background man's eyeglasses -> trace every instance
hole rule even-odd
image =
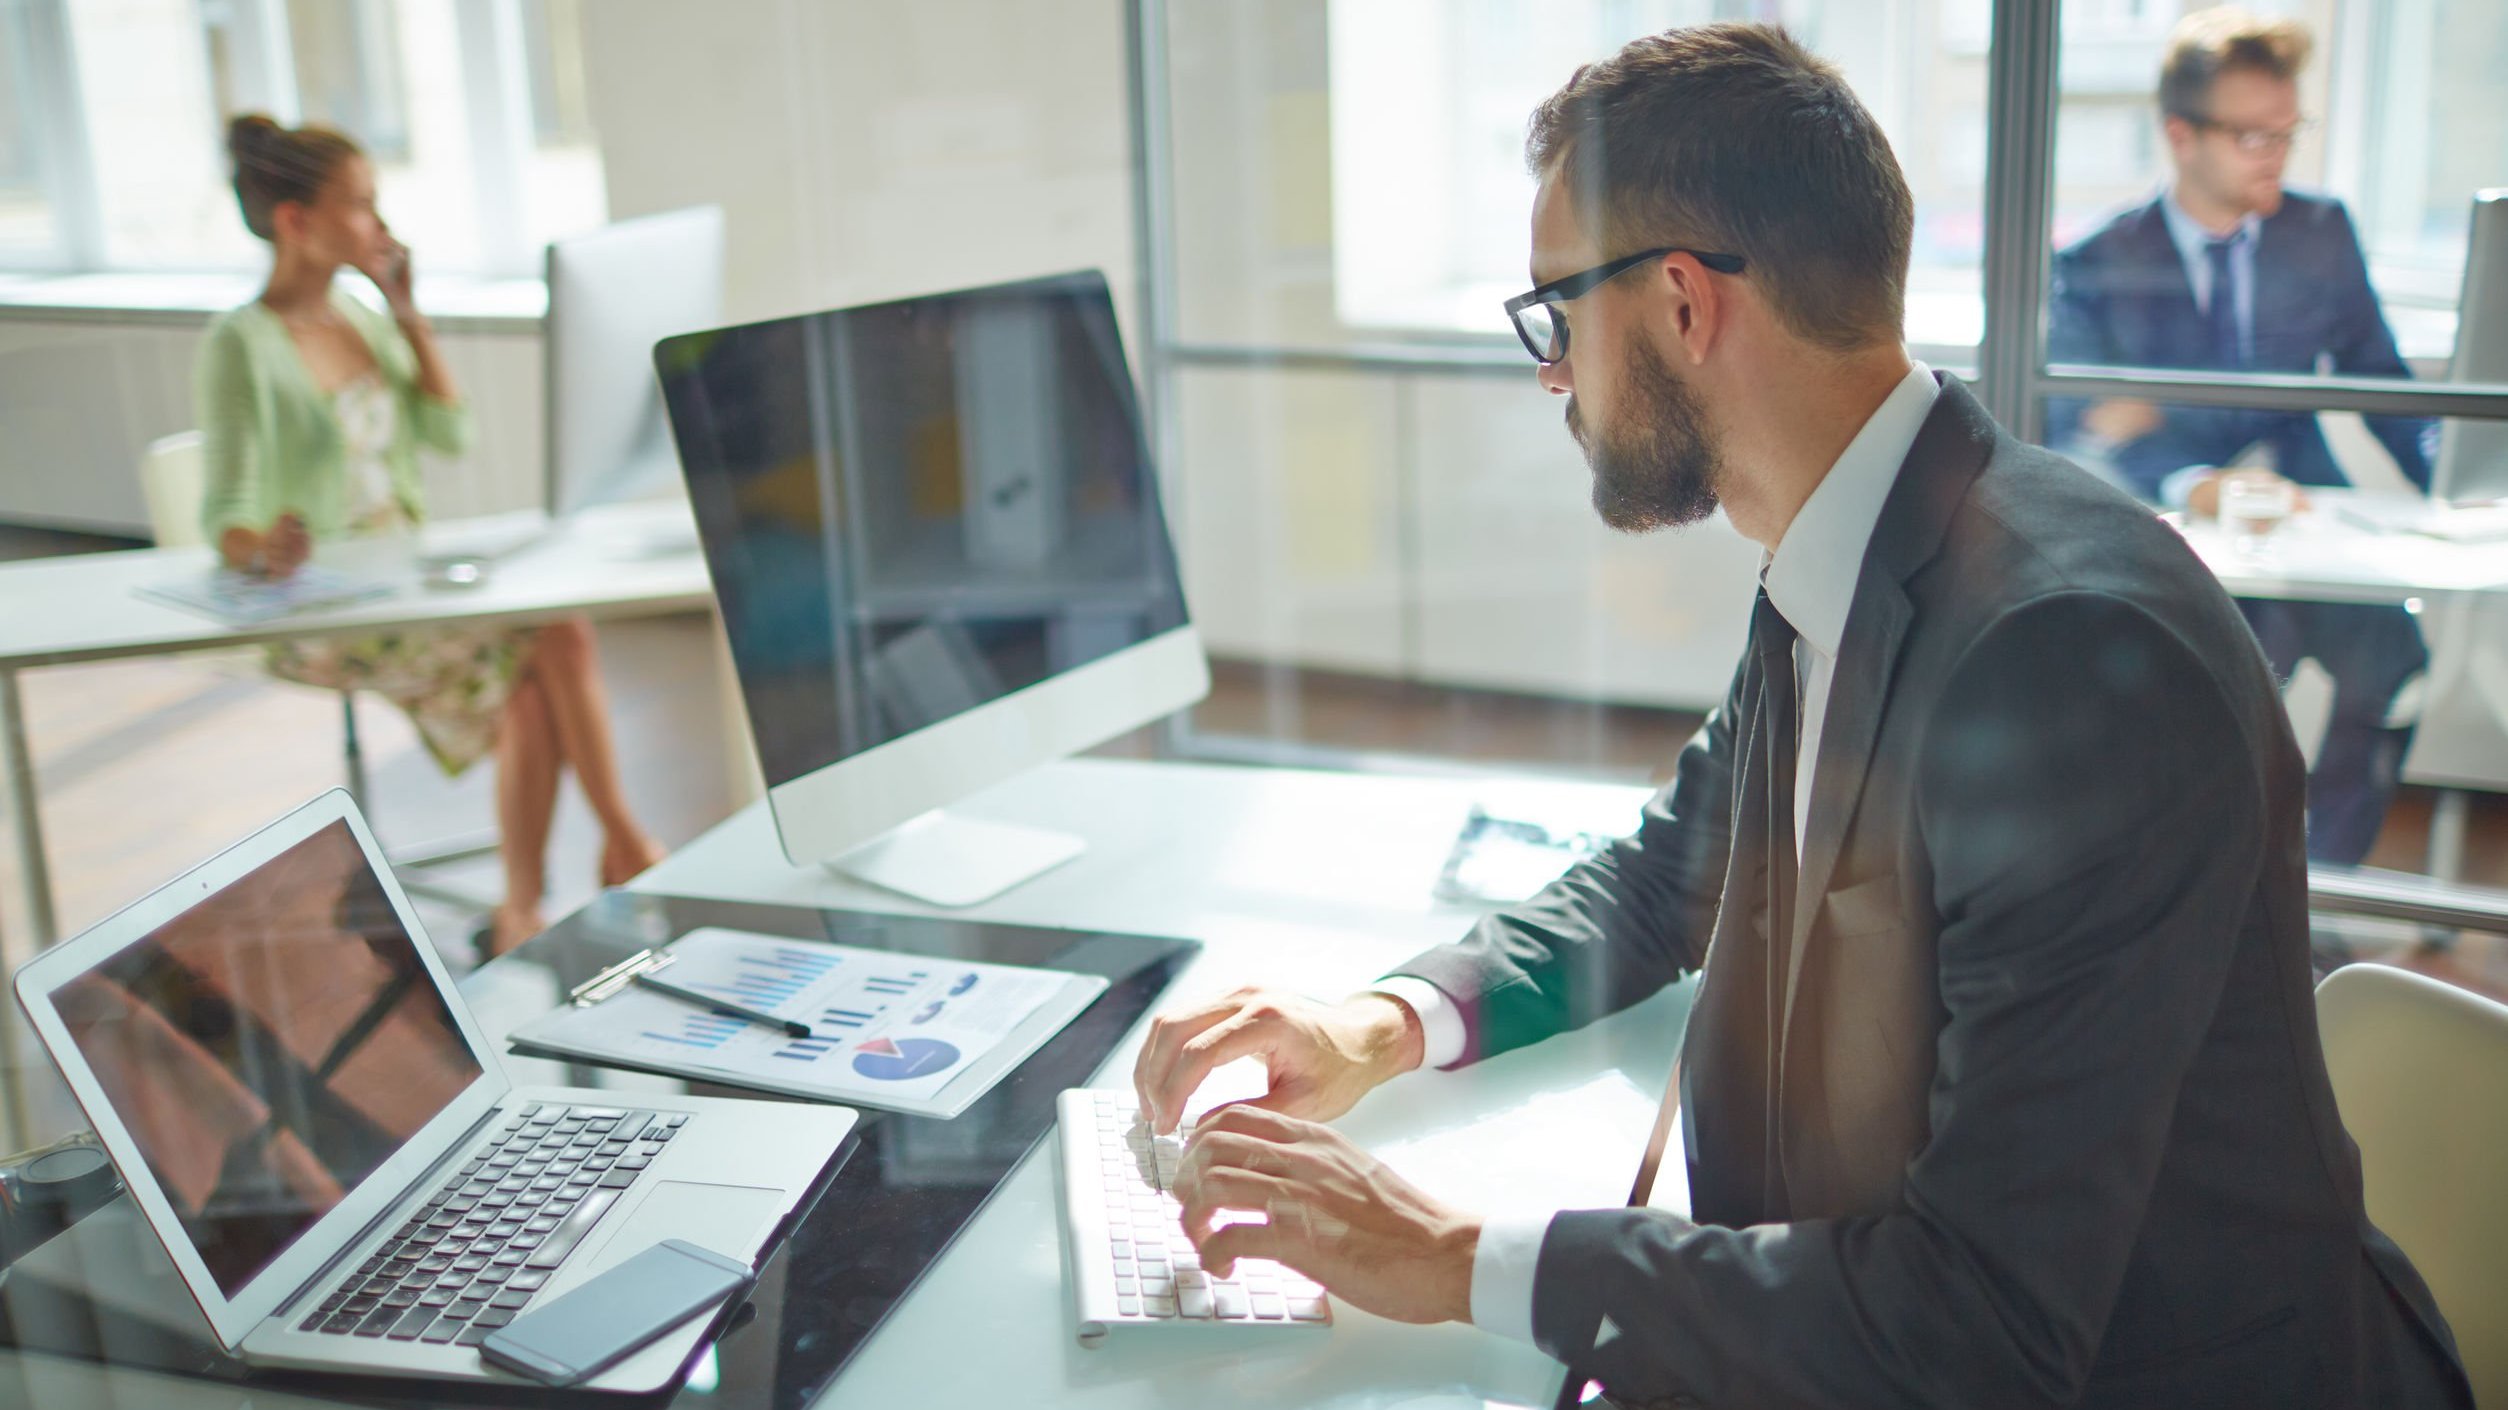
[[[1674,253],[1690,254],[1711,271],[1739,275],[1746,267],[1746,260],[1738,255],[1665,246],[1636,253],[1541,285],[1506,302],[1504,308],[1523,345],[1538,362],[1546,365],[1556,363],[1566,356],[1569,335],[1563,306],[1627,270]]]
[[[2260,155],[2270,152],[2287,151],[2298,139],[2317,127],[2316,119],[2303,119],[2285,128],[2275,129],[2254,128],[2219,122],[2205,116],[2183,113],[2175,115],[2197,128],[2220,131],[2228,136],[2239,151],[2249,155]]]

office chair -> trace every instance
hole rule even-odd
[[[2508,1409],[2508,1186],[2508,1007],[2448,984],[2389,966],[2356,963],[2334,971],[2315,991],[2324,1052],[2344,1124],[2361,1150],[2368,1215],[2414,1261],[2453,1330],[2479,1408]]]
[[[193,431],[166,436],[151,443],[142,455],[141,482],[154,538],[159,548],[191,546],[205,542],[198,519],[205,488],[200,433]],[[425,878],[423,869],[491,854],[497,850],[497,838],[492,830],[417,848],[385,848],[404,890],[472,913],[473,923],[483,923],[495,900]],[[346,789],[370,822],[376,817],[356,713],[354,691],[339,690]]]

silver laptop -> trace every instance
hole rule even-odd
[[[484,1365],[477,1345],[494,1329],[664,1238],[680,1238],[752,1264],[853,1127],[856,1113],[839,1107],[700,1098],[642,1090],[513,1086],[443,968],[349,796],[334,790],[19,970],[16,993],[219,1343],[251,1364],[482,1381],[512,1379]],[[700,1316],[586,1383],[596,1389],[645,1392],[670,1383],[713,1319]]]

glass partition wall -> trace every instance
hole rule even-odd
[[[1143,370],[1195,612],[1214,658],[1215,692],[1170,741],[1184,753],[1274,761],[1528,768],[1637,780],[1666,777],[1679,743],[1725,690],[1742,644],[1759,551],[1722,521],[1635,539],[1604,529],[1589,507],[1587,470],[1498,310],[1524,283],[1531,191],[1521,149],[1529,110],[1580,65],[1661,27],[1721,18],[1777,19],[1842,68],[1891,138],[1917,201],[1906,335],[1914,356],[1969,380],[2003,424],[2132,483],[2114,433],[2159,408],[2276,425],[2322,424],[2328,464],[2371,493],[2427,480],[2445,424],[2456,462],[2508,453],[2501,321],[2458,314],[2469,271],[2508,261],[2473,230],[2476,192],[2508,185],[2508,12],[2491,0],[2249,0],[2261,20],[2296,20],[2311,41],[2291,87],[2296,120],[2259,133],[2167,120],[2159,79],[2180,21],[2210,5],[2167,0],[1236,0],[1136,0],[1131,4]],[[2065,316],[2060,255],[2171,189],[2184,137],[2280,163],[2284,184],[2349,222],[2370,313],[2392,337],[2391,358],[2360,330],[2320,357],[2269,308],[2231,366],[2108,350]],[[2417,612],[2440,684],[2407,781],[2508,790],[2508,674],[2478,651],[2489,604],[2430,595]],[[2372,860],[2420,866],[2434,832],[2447,871],[2490,801],[2410,789]]]

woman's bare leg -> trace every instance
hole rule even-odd
[[[534,675],[527,672],[515,684],[504,707],[497,738],[499,849],[505,873],[505,898],[493,917],[492,948],[497,954],[512,949],[545,927],[540,914],[545,885],[545,860],[563,757],[547,695]]]
[[[602,885],[620,885],[662,858],[665,850],[638,824],[626,799],[609,722],[609,710],[591,625],[582,618],[569,618],[537,630],[528,670],[543,686],[558,742],[604,832],[600,877]]]

